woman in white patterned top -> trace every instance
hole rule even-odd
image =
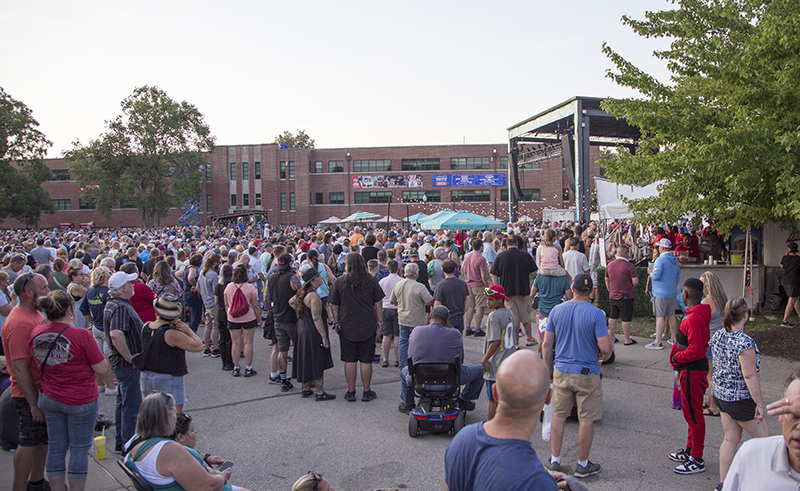
[[[714,365],[713,384],[713,399],[720,410],[724,433],[724,439],[719,450],[720,484],[724,480],[735,454],[743,429],[753,438],[769,436],[769,430],[764,418],[764,406],[758,373],[760,364],[760,356],[755,341],[743,331],[748,316],[746,300],[740,296],[729,299],[725,307],[724,329],[716,332],[709,343],[713,353]]]

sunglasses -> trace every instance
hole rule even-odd
[[[322,475],[317,473],[313,471],[308,471],[308,473],[306,474],[312,475],[314,479],[314,484],[313,491],[318,491],[318,487],[323,478]]]
[[[192,421],[192,420],[191,416],[186,413],[182,413],[179,415],[178,424],[182,426],[187,425]]]
[[[486,295],[492,297],[496,295],[505,295],[500,292],[488,287],[484,290]],[[500,297],[495,297],[498,298]]]
[[[35,276],[35,272],[33,271],[29,271],[22,285],[21,291],[25,291],[27,285],[30,280]]]

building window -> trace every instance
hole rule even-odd
[[[54,199],[52,200],[53,206],[56,211],[63,210],[71,210],[71,200],[67,198],[68,199]]]
[[[401,159],[401,170],[406,171],[415,171],[436,170],[440,170],[440,159]]]
[[[262,197],[261,193],[256,193],[255,196],[255,206],[259,207],[262,206]]]
[[[391,171],[391,160],[353,160],[353,172],[378,172]]]
[[[134,201],[120,200],[120,204],[119,205],[120,209],[129,209],[136,208]]]
[[[236,164],[235,162],[231,162],[230,165],[230,179],[231,181],[235,181],[237,179],[236,174]]]
[[[237,206],[237,195],[235,194],[231,194],[230,197],[230,206],[235,207]]]
[[[450,161],[452,170],[486,170],[490,169],[490,157],[482,157],[480,158],[451,158]]]
[[[261,179],[261,163],[259,162],[254,162],[254,177],[257,181]]]
[[[281,211],[286,211],[287,208],[286,193],[281,193],[280,196],[280,203]]]
[[[521,201],[541,201],[540,189],[522,189],[523,195]],[[507,188],[502,188],[500,195],[500,200],[505,202],[509,201],[509,193]]]
[[[212,212],[212,195],[207,193],[206,198],[206,206],[205,210],[207,214]]]
[[[51,169],[52,175],[51,181],[66,181],[70,180],[70,174],[68,169]]]
[[[293,212],[296,208],[295,209],[296,204],[295,193],[289,193],[289,210]]]
[[[204,168],[204,173],[205,181],[210,182],[211,180],[211,164],[206,164],[202,167]]]
[[[403,201],[413,201],[423,202],[423,196],[427,196],[427,202],[441,202],[441,191],[437,190],[435,191],[402,191],[402,197]]]
[[[340,173],[344,172],[344,161],[340,160],[333,160],[329,161],[329,172],[332,173]]]
[[[245,181],[249,180],[249,166],[248,162],[242,162],[242,180]]]
[[[79,198],[79,209],[84,210],[88,210],[95,209],[95,200],[89,199],[91,200],[85,200],[81,198]]]
[[[501,157],[500,156],[498,169],[508,169],[508,157]]]
[[[282,160],[279,164],[279,178],[282,179],[286,179],[286,162]]]
[[[378,191],[376,192],[354,192],[354,203],[358,204],[381,203],[389,203],[392,195],[391,191]]]
[[[295,162],[293,161],[289,161],[288,164],[288,178],[291,179],[295,179]]]
[[[329,204],[344,204],[345,202],[344,193],[342,192],[330,192],[329,195]]]
[[[324,204],[324,197],[323,199],[324,193],[320,192],[316,192],[315,195],[315,204],[322,205],[320,204]]]
[[[321,161],[315,161],[313,164],[313,173],[323,173],[323,162]]]
[[[243,196],[243,205],[244,207],[248,207],[249,205],[249,195],[248,193],[244,193]]]
[[[570,189],[568,188],[563,188],[562,199],[562,201],[566,202],[569,201]]]
[[[451,202],[490,202],[490,190],[486,189],[482,189],[480,190],[451,190]]]

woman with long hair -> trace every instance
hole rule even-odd
[[[743,331],[748,318],[747,303],[743,297],[733,297],[726,303],[724,313],[724,328],[716,332],[709,343],[713,351],[715,367],[713,393],[715,405],[719,407],[724,431],[724,439],[719,450],[720,484],[723,483],[734,457],[743,429],[753,438],[769,436],[768,426],[764,420],[765,413],[759,378],[760,355],[755,341]],[[722,485],[718,485],[717,489],[722,489]]]
[[[88,471],[88,452],[91,447],[94,428],[98,412],[98,393],[95,376],[106,377],[110,371],[110,367],[89,330],[69,325],[73,316],[74,302],[72,297],[64,291],[56,290],[38,299],[37,306],[46,316],[49,323],[35,327],[31,334],[31,349],[42,378],[38,406],[44,414],[47,425],[49,445],[47,451],[46,468],[52,490],[65,490],[65,483],[68,478],[70,490],[81,491],[85,488]],[[65,465],[67,450],[70,454],[69,463]]]
[[[295,310],[298,320],[295,338],[292,372],[292,378],[302,383],[302,397],[311,397],[311,382],[316,386],[316,401],[325,401],[335,399],[335,395],[324,392],[324,371],[333,367],[333,363],[328,335],[328,329],[323,316],[323,304],[317,291],[324,280],[317,269],[311,264],[306,263],[302,265],[298,272],[304,283],[300,289],[289,301],[290,306]]]
[[[258,373],[252,368],[253,358],[253,347],[254,331],[261,313],[257,298],[257,292],[255,286],[248,282],[247,266],[242,264],[233,269],[232,283],[228,284],[224,291],[224,297],[228,326],[232,340],[231,354],[237,357],[242,350],[245,356],[245,377],[251,377]],[[248,303],[247,311],[242,315],[234,316],[230,309],[237,291],[241,292]],[[237,378],[241,374],[237,359],[234,365],[233,376]]]
[[[188,265],[183,274],[183,298],[190,315],[189,322],[189,327],[193,332],[197,332],[201,320],[203,316],[203,304],[201,299],[199,285],[199,270],[203,261],[203,256],[198,253],[193,253],[188,260]]]
[[[709,305],[712,312],[710,322],[710,336],[713,337],[716,332],[723,328],[723,312],[727,297],[723,287],[718,277],[713,272],[707,271],[699,276],[704,286],[703,293],[704,297],[701,303]],[[709,365],[708,376],[709,383],[707,401],[704,407],[704,416],[719,416],[719,410],[713,400],[713,352],[710,346],[707,351],[707,356]]]
[[[76,304],[80,303],[88,290],[90,286],[87,275],[82,268],[70,268],[67,273],[69,279],[69,283],[66,289],[66,293],[70,295]],[[77,315],[73,321],[73,322],[76,327],[85,328],[87,327],[87,320],[81,315]]]
[[[154,267],[152,278],[147,284],[156,295],[158,297],[168,294],[174,295],[181,299],[183,291],[179,281],[173,275],[171,269],[165,260],[159,260]]]
[[[780,327],[792,328],[795,326],[789,322],[789,318],[792,314],[794,309],[800,317],[800,255],[798,255],[798,245],[795,241],[788,244],[788,250],[781,260],[780,266],[783,271],[783,276],[781,282],[788,297],[789,297],[782,322]]]
[[[233,267],[227,264],[223,264],[220,268],[218,283],[214,286],[214,294],[216,299],[217,311],[217,323],[216,327],[219,332],[219,339],[218,344],[222,365],[222,370],[231,372],[234,368],[231,347],[232,342],[227,319],[224,295],[225,288],[232,281]]]

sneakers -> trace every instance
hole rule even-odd
[[[233,364],[223,364],[221,369],[224,371],[232,371],[234,368]]]
[[[483,337],[487,334],[483,331],[484,330],[478,329],[474,331],[473,335],[476,337]]]
[[[238,377],[241,375],[239,366],[235,366],[232,372],[232,376],[237,377]]]
[[[210,357],[213,358],[218,358],[222,355],[220,355],[220,350],[218,349],[212,349],[211,352]]]
[[[211,355],[211,351],[209,348],[205,348],[203,351],[203,357],[210,357]]]
[[[282,384],[281,383],[281,379],[280,376],[274,376],[276,377],[270,376],[269,379],[269,384],[278,385]]]
[[[549,471],[556,472],[561,472],[561,467],[560,462],[552,462],[552,459],[548,459],[548,460],[544,465]]]
[[[318,401],[325,401],[332,400],[336,398],[336,395],[327,393],[328,392],[323,392],[322,394],[318,394],[315,396],[315,400]]]
[[[460,409],[461,409],[465,411],[472,411],[475,409],[476,405],[474,401],[467,400],[465,399],[459,398],[458,400]]]
[[[26,491],[51,491],[50,485],[48,481],[43,479],[38,483],[34,485],[28,480],[26,487]]]
[[[783,322],[779,325],[784,328],[792,328],[796,327],[792,324],[786,321]]]
[[[465,336],[473,336],[474,332],[474,330],[470,328],[467,328],[465,331]]]
[[[685,448],[677,451],[673,453],[669,454],[669,458],[674,461],[682,463],[688,461],[690,457],[690,451]]]
[[[576,469],[573,475],[579,478],[583,478],[600,473],[601,471],[601,466],[598,464],[588,461],[586,466],[582,466],[579,464],[577,464]]]
[[[356,396],[354,391],[347,391],[344,396],[344,399],[349,402],[355,402],[356,400]]]
[[[664,346],[660,343],[653,342],[646,345],[645,346],[646,349],[656,350],[660,350],[664,349]]]
[[[364,392],[361,398],[362,402],[368,402],[373,400],[377,398],[377,394],[373,390],[369,390]]]
[[[293,388],[293,384],[291,383],[290,379],[286,378],[288,379],[282,379],[281,382],[281,391],[283,392],[287,392]]]
[[[110,389],[106,388],[103,393],[107,396],[116,396],[118,391],[119,390],[115,387],[114,389]]]
[[[123,452],[123,445],[121,444],[115,444],[115,451],[114,449],[115,454],[121,455]]]
[[[697,459],[690,456],[688,460],[674,468],[674,472],[678,474],[686,475],[700,473],[705,471],[705,465],[703,459]]]
[[[103,394],[107,387],[106,385],[99,385],[98,388],[98,392]]]
[[[663,334],[662,335],[662,340],[668,339],[668,335],[665,333]],[[650,335],[650,338],[655,339],[656,335],[656,333],[652,333],[654,334]]]
[[[398,407],[398,411],[405,414],[409,414],[411,410],[415,408],[417,406],[414,404],[409,404],[401,403]]]
[[[307,398],[311,396],[313,393],[313,391],[311,390],[303,390],[302,389],[301,394],[303,398]]]
[[[531,338],[527,338],[526,341],[526,346],[533,346],[538,343],[537,342],[535,339]]]
[[[257,375],[257,371],[254,369],[250,368],[245,370],[244,377],[251,377]]]

